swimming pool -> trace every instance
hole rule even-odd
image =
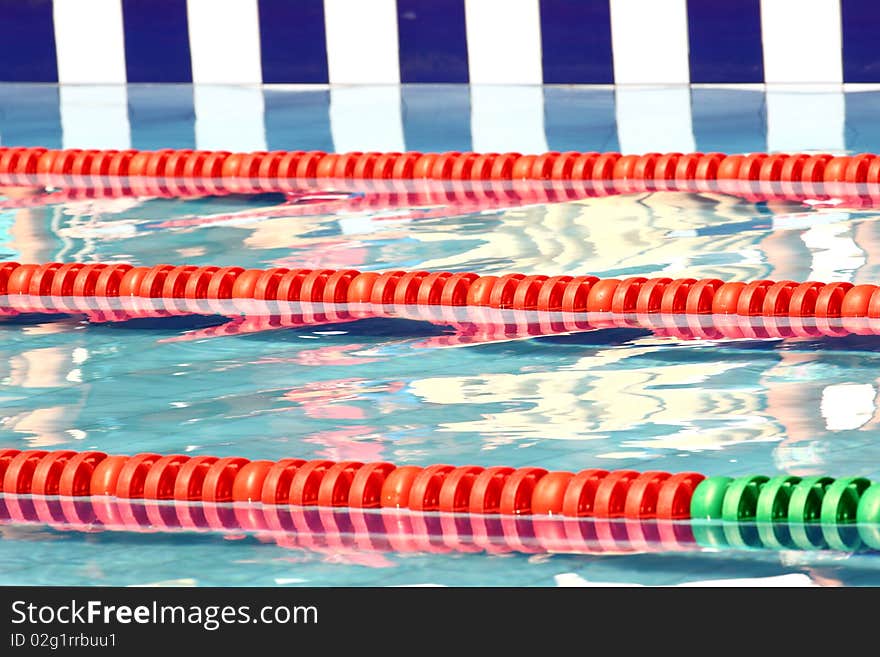
[[[531,335],[499,330],[474,335],[448,324],[400,316],[274,328],[214,314],[88,322],[79,315],[30,312],[0,321],[3,373],[2,448],[285,458],[519,466],[575,471],[589,468],[707,472],[716,475],[878,476],[876,335],[806,339],[684,340],[633,327]],[[488,204],[453,196],[421,198],[409,205],[393,194],[328,187],[299,194],[247,193],[197,198],[36,199],[9,188],[0,222],[0,260],[276,267],[543,274],[869,282],[878,280],[876,210],[832,202],[760,201],[718,193],[653,192],[556,202]],[[331,92],[283,88],[169,86],[159,90],[130,84],[122,107],[105,87],[79,87],[73,99],[53,86],[3,85],[1,135],[3,146],[180,148],[458,151],[781,151],[864,152],[880,148],[871,117],[880,100],[875,91],[785,91],[672,87],[617,90],[589,87],[363,87]],[[707,581],[864,585],[880,583],[880,565],[875,552],[825,550],[609,548],[574,554],[520,551],[371,549],[362,542],[267,541],[247,532],[71,531],[34,522],[0,525],[0,576],[4,584],[387,585],[479,585],[689,584]],[[803,106],[833,108],[820,130],[799,118]],[[214,115],[192,109],[208,92]],[[368,114],[373,129],[355,131]],[[516,108],[499,120],[499,108]]]

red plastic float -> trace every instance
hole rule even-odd
[[[708,338],[758,336],[753,325],[718,319],[722,316],[789,318],[786,325],[765,322],[768,336],[844,335],[849,332],[873,332],[871,328],[852,319],[880,318],[880,286],[836,283],[780,281],[724,282],[718,279],[660,278],[599,279],[594,276],[495,275],[419,271],[359,272],[355,270],[318,270],[292,269],[248,270],[238,267],[156,265],[152,267],[133,267],[127,264],[78,263],[25,264],[0,262],[0,297],[6,297],[9,312],[35,311],[124,313],[119,317],[148,315],[152,312],[229,314],[222,302],[234,299],[234,314],[248,313],[247,300],[303,303],[303,323],[344,320],[359,316],[413,313],[406,309],[465,305],[507,310],[586,315],[590,318],[564,317],[560,331],[611,326],[662,326],[644,319],[649,316],[693,315],[686,324],[662,322],[663,330],[682,337]],[[358,304],[352,311],[334,308],[334,304]],[[453,314],[443,319],[455,323]]]
[[[510,516],[560,515],[603,518],[624,517],[638,519],[661,517],[668,519],[679,518],[701,476],[693,473],[672,474],[657,472],[586,470],[579,472],[552,472],[536,467],[523,468],[434,465],[426,467],[344,461],[283,459],[278,462],[231,457],[142,454],[128,456],[89,452],[0,449],[0,493],[22,495],[103,496],[123,499],[176,500],[184,505],[177,510],[190,508],[189,503],[229,503],[335,508],[384,508]]]
[[[441,153],[356,152],[340,154],[310,151],[236,153],[165,149],[157,151],[54,150],[0,147],[0,185],[33,185],[94,190],[94,194],[176,196],[294,190],[320,180],[352,184],[368,180],[371,191],[394,188],[399,181],[432,181],[455,184],[513,182],[509,190],[500,188],[492,193],[513,193],[521,201],[551,201],[569,198],[658,190],[719,191],[738,194],[754,200],[813,197],[824,200],[833,196],[858,207],[880,196],[880,158],[870,153],[834,157],[827,154],[792,154],[652,153],[622,156],[615,152],[602,153],[548,152],[540,154],[451,152]],[[542,183],[537,188],[518,189],[520,182]]]

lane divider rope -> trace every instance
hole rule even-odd
[[[557,276],[513,274],[481,276],[475,273],[413,271],[363,272],[352,269],[248,269],[232,266],[224,267],[162,264],[150,267],[121,264],[51,262],[34,265],[0,261],[0,296],[5,296],[11,308],[31,308],[36,298],[134,298],[166,300],[173,311],[177,299],[218,301],[231,299],[334,304],[370,304],[379,310],[384,306],[471,306],[524,311],[650,315],[738,315],[746,317],[784,317],[790,319],[795,331],[799,319],[826,320],[837,318],[880,318],[880,286],[867,284],[778,281],[725,282],[719,279],[626,277],[601,279],[595,276]]]
[[[131,456],[92,452],[0,449],[0,490],[8,517],[27,518],[17,506],[20,496],[32,496],[68,498],[91,497],[98,518],[107,525],[120,521],[100,505],[100,499],[199,502],[213,504],[237,503],[291,509],[307,508],[390,509],[457,514],[485,520],[485,516],[584,518],[599,520],[663,521],[666,532],[676,533],[674,521],[689,521],[694,540],[701,546],[758,547],[851,550],[864,546],[880,550],[880,485],[858,476],[845,478],[747,475],[737,478],[705,476],[695,472],[681,472],[587,469],[576,473],[528,467],[430,465],[426,467],[377,462],[283,459],[275,461],[230,457],[142,454]],[[162,505],[145,509],[157,526],[200,526],[190,515],[189,506],[164,506],[175,520],[162,520]],[[248,529],[266,529],[265,516]],[[73,498],[67,500],[70,513],[77,514]],[[226,526],[219,516],[214,525]],[[46,518],[55,518],[46,506]],[[232,506],[225,513],[237,516]]]
[[[453,152],[435,153],[405,152],[328,153],[321,151],[286,151],[235,153],[224,151],[182,150],[164,149],[160,151],[75,149],[53,150],[42,148],[0,147],[0,185],[69,187],[73,186],[116,187],[141,195],[175,196],[293,190],[304,182],[320,180],[377,182],[416,180],[483,182],[546,181],[552,183],[575,183],[572,194],[594,196],[649,191],[678,191],[752,193],[756,200],[833,196],[846,198],[849,205],[880,196],[880,158],[872,153],[838,156],[827,154],[797,154],[651,153],[627,156],[616,152],[550,152],[539,154]],[[541,201],[541,190],[535,190],[535,201]]]

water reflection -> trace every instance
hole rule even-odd
[[[248,435],[266,455],[347,454],[347,458],[441,459],[487,450],[503,462],[588,463],[600,458],[626,462],[691,454],[730,472],[757,462],[798,474],[832,470],[868,476],[877,471],[868,437],[880,414],[873,360],[876,343],[802,337],[757,330],[745,319],[739,339],[695,326],[672,329],[634,318],[614,323],[503,315],[487,311],[462,317],[398,308],[384,314],[413,321],[402,333],[386,328],[399,319],[369,319],[351,310],[315,308],[281,315],[240,309],[211,321],[172,323],[140,305],[140,320],[107,309],[56,320],[3,322],[4,392],[12,399],[1,425],[12,443],[61,444],[87,436],[91,446],[116,446],[119,436],[158,451],[177,444],[182,425],[194,449],[231,445]],[[784,200],[753,201],[721,193],[655,192],[512,207],[511,196],[369,191],[311,190],[287,193],[165,199],[62,199],[13,211],[4,248],[17,261],[64,259],[272,266],[387,268],[524,273],[718,277],[726,280],[777,279],[868,282],[877,280],[878,231],[874,211]]]
[[[371,555],[378,553],[472,553],[575,554],[692,553],[707,550],[765,550],[785,554],[800,551],[837,553],[840,557],[877,550],[880,546],[878,528],[872,525],[842,525],[833,527],[817,524],[803,527],[750,522],[637,520],[617,518],[565,518],[557,516],[508,516],[428,512],[394,509],[306,507],[252,503],[223,503],[160,501],[106,497],[67,497],[5,494],[0,497],[0,535],[9,539],[29,527],[88,533],[125,532],[140,534],[205,534],[229,540],[247,540],[276,544],[288,549],[315,553],[334,563],[352,563],[383,568],[394,564]]]

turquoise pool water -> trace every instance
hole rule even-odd
[[[693,471],[722,475],[791,473],[880,478],[878,338],[873,336],[787,340],[682,341],[638,329],[604,329],[547,336],[462,335],[452,326],[406,318],[377,318],[271,330],[218,315],[91,322],[79,315],[29,314],[0,319],[0,448],[96,449],[112,453],[160,452],[273,459],[288,457],[426,464],[538,466],[551,470],[614,469]],[[877,211],[791,202],[756,203],[720,194],[657,193],[488,209],[438,202],[412,207],[365,203],[362,191],[327,189],[299,196],[264,194],[195,199],[82,200],[4,209],[0,214],[0,261],[123,261],[141,265],[172,264],[476,271],[483,273],[634,275],[754,280],[758,278],[876,283],[880,278],[880,232]],[[470,553],[288,547],[240,533],[81,532],[10,523],[0,525],[0,584],[389,585],[476,585],[691,584],[705,582],[872,585],[880,583],[880,562],[875,553],[752,550],[640,551],[576,554]],[[354,126],[371,97],[339,105],[325,92],[273,89],[263,93],[262,123],[256,128],[231,111],[211,135],[216,148],[241,144],[240,126],[268,148],[331,148],[344,142],[340,121]],[[477,148],[482,140],[463,88],[451,86],[405,91],[400,131],[371,132],[373,148],[392,148],[401,134],[407,148],[440,151]],[[700,150],[763,151],[770,138],[755,91],[691,96],[691,133],[639,137],[646,151],[688,141]],[[619,149],[624,119],[608,90],[547,89],[541,98],[544,145],[557,150]],[[135,111],[149,90],[133,87],[128,98],[129,140],[139,148],[205,146],[205,116],[192,112],[192,90],[184,87],[158,92],[147,116]],[[0,87],[2,145],[70,145],[69,122],[59,121],[57,88]],[[880,149],[880,137],[854,119],[846,125],[841,151]],[[800,149],[833,149],[802,125]],[[78,107],[99,117],[107,108],[99,93]],[[846,95],[847,107],[870,108],[874,93]],[[100,145],[104,135],[98,120],[76,127]],[[500,117],[499,140],[508,128],[511,142],[529,139]],[[510,89],[482,90],[502,104]]]

